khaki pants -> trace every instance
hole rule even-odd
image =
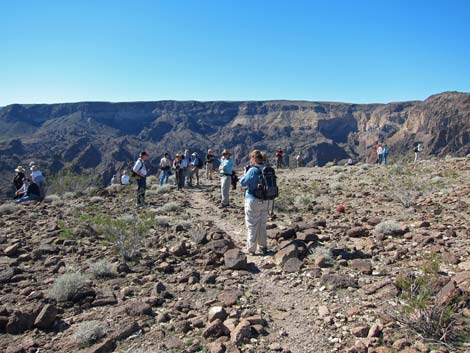
[[[199,185],[200,184],[199,175],[199,168],[195,167],[192,171],[192,176],[196,178],[196,185]]]
[[[229,204],[229,193],[232,179],[230,175],[222,175],[221,178],[221,192],[222,200],[221,202],[223,206],[228,206]]]
[[[213,168],[213,163],[206,163],[206,178],[212,180]]]
[[[245,222],[247,229],[247,248],[248,252],[255,253],[257,245],[262,249],[266,249],[267,245],[267,233],[266,226],[272,201],[265,201],[258,199],[251,199],[245,198]]]

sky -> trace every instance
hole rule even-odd
[[[470,91],[470,1],[462,0],[217,0],[0,0],[0,106],[16,103],[51,103],[87,101],[221,100],[270,100],[277,99],[369,103],[424,99],[433,94],[445,91]]]

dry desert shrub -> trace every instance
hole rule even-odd
[[[5,215],[12,214],[16,209],[16,205],[13,203],[7,203],[0,205],[0,215]]]
[[[79,272],[67,272],[57,278],[54,282],[48,293],[50,298],[54,299],[59,302],[64,302],[70,300],[79,290],[85,286],[87,279],[87,277]]]
[[[73,333],[73,337],[78,346],[82,347],[86,347],[90,346],[101,338],[106,334],[107,328],[104,323],[96,320],[89,321],[85,321],[78,324]]]
[[[90,270],[93,275],[97,278],[109,278],[114,276],[115,274],[113,269],[113,265],[107,260],[106,259],[102,259],[92,263],[90,265]]]

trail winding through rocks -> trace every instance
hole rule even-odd
[[[267,318],[270,327],[267,342],[273,349],[281,347],[294,353],[317,352],[331,352],[336,351],[333,344],[322,330],[322,322],[318,317],[318,303],[311,288],[297,277],[309,274],[285,274],[275,268],[270,256],[248,256],[248,262],[255,264],[259,271],[253,274],[253,280],[250,284],[250,291],[255,295],[257,304]],[[203,188],[191,190],[190,202],[192,211],[198,213],[231,236],[236,245],[244,250],[245,245],[245,226],[238,217],[235,221],[229,218],[234,214],[243,215],[243,209],[238,205],[225,211],[219,208],[208,197],[208,190]]]

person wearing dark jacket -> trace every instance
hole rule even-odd
[[[25,169],[25,168],[21,166],[18,166],[15,170],[16,174],[17,173],[14,178],[13,183],[15,187],[15,191],[18,191],[23,185],[23,180],[25,177],[25,173],[24,175]]]
[[[29,201],[37,201],[41,200],[41,194],[39,186],[35,183],[30,179],[31,178],[25,180],[26,190],[26,195],[17,200],[14,202],[19,203]]]

